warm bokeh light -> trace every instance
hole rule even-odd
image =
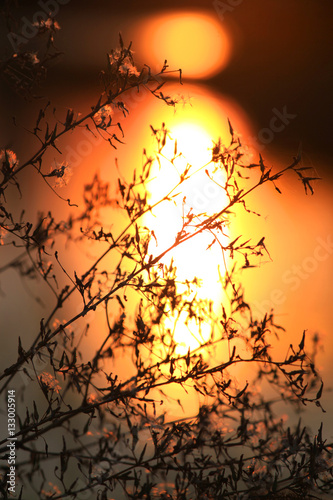
[[[151,252],[157,254],[172,243],[182,221],[182,198],[186,196],[185,211],[192,207],[196,215],[205,212],[210,214],[222,208],[225,203],[222,190],[209,179],[205,172],[206,166],[211,174],[214,166],[209,164],[213,142],[220,138],[227,144],[230,139],[228,117],[235,129],[246,137],[249,133],[246,116],[235,103],[203,86],[186,83],[181,87],[175,83],[167,83],[165,91],[181,101],[176,108],[168,107],[145,91],[138,95],[136,88],[124,101],[130,113],[127,119],[117,116],[125,132],[126,146],[121,145],[115,152],[106,141],[98,140],[90,134],[79,132],[72,138],[66,159],[71,162],[75,173],[69,184],[71,199],[80,203],[83,184],[91,182],[94,171],[92,165],[96,166],[102,178],[110,184],[111,193],[115,194],[117,177],[132,179],[134,167],[138,173],[144,147],[153,156],[156,152],[156,147],[149,124],[158,129],[163,121],[170,132],[167,144],[163,151],[165,157],[171,158],[174,153],[174,141],[177,140],[177,151],[184,154],[172,165],[162,158],[160,171],[157,162],[151,174],[152,180],[148,185],[152,197],[150,201],[156,201],[179,181],[179,175],[187,161],[193,165],[194,176],[181,186],[180,205],[169,203],[140,223],[155,231],[159,244],[157,249],[153,239]],[[215,300],[215,314],[220,312],[221,287],[217,266],[223,276],[225,265],[221,250],[216,244],[206,252],[214,237],[208,233],[186,243],[163,258],[166,264],[173,256],[180,280],[197,278],[202,279],[197,298]],[[177,354],[182,355],[189,349],[193,350],[210,337],[210,325],[201,326],[201,331],[193,321],[185,325],[183,314],[175,324],[175,318],[167,320],[166,327],[173,331],[174,339],[178,344]],[[81,274],[101,252],[101,246],[92,243],[75,249],[75,266]],[[103,211],[102,225],[117,234],[127,222],[126,213],[111,208]],[[88,351],[103,341],[105,329],[105,315],[102,310],[94,312],[94,334],[88,340]],[[122,378],[127,376],[131,364],[129,360],[120,359],[108,369],[113,370]],[[128,294],[128,307],[136,311],[138,296],[133,297]],[[107,256],[102,267],[114,268],[114,254]],[[66,218],[67,206],[59,200],[59,217]],[[72,255],[66,252],[63,264],[69,267],[73,265]],[[109,321],[116,319],[119,312],[116,302]],[[83,306],[80,297],[76,297],[77,311]],[[216,172],[214,176],[219,183],[223,184],[223,178]],[[118,157],[119,169],[115,167],[114,157]]]
[[[180,100],[177,108],[168,107],[160,100],[154,100],[147,94],[135,102],[136,94],[125,103],[130,111],[131,121],[125,121],[123,125],[126,130],[126,141],[132,147],[119,149],[117,155],[120,168],[120,175],[130,179],[133,174],[133,166],[141,156],[143,147],[147,148],[147,154],[154,156],[156,152],[156,144],[152,136],[150,124],[156,129],[161,127],[163,122],[169,131],[166,145],[160,158],[161,169],[156,161],[151,173],[151,179],[147,186],[151,195],[149,203],[155,203],[171,190],[179,181],[180,176],[188,162],[194,175],[175,191],[180,193],[176,203],[167,202],[158,207],[141,222],[145,226],[154,231],[158,244],[158,248],[153,238],[149,251],[156,256],[173,244],[176,235],[182,224],[182,215],[192,209],[192,213],[198,215],[202,213],[212,214],[222,209],[225,205],[226,199],[223,191],[219,185],[223,185],[224,179],[222,172],[214,172],[214,165],[210,163],[214,142],[220,137],[225,144],[229,144],[230,138],[228,117],[236,131],[246,137],[251,133],[246,116],[234,102],[214,93],[206,87],[187,83],[180,87],[175,83],[168,83],[164,91]],[[226,262],[218,243],[207,249],[214,239],[214,235],[207,233],[196,237],[170,252],[162,260],[166,264],[173,258],[179,280],[199,278],[200,287],[197,291],[197,299],[205,299],[215,301],[214,313],[219,315],[222,295],[220,277],[224,275]],[[170,329],[177,344],[177,354],[181,355],[186,353],[189,349],[194,350],[210,338],[211,329],[209,325],[200,326],[191,321],[185,326],[184,314],[179,318],[167,318],[164,326]],[[101,157],[102,172],[105,177],[110,177],[110,161],[108,155]],[[177,141],[177,154],[182,153],[172,164],[167,160],[172,158],[175,152],[175,141]],[[215,179],[216,183],[209,179],[205,170]],[[117,218],[112,224],[119,223]]]
[[[182,68],[184,77],[200,79],[210,77],[222,70],[229,62],[231,51],[231,45],[229,37],[217,17],[203,12],[174,11],[159,14],[146,18],[131,27],[135,30],[131,34],[137,52],[146,64],[150,65],[154,70],[161,67],[166,58],[172,69]]]
[[[219,210],[226,204],[227,199],[222,188],[223,182],[222,174],[214,171],[214,165],[210,162],[211,158],[212,140],[205,128],[184,119],[180,119],[177,125],[170,129],[168,142],[162,152],[160,164],[156,163],[151,174],[153,179],[148,186],[151,194],[150,203],[155,204],[174,188],[185,170],[189,169],[190,178],[181,183],[175,192],[180,194],[172,201],[165,201],[153,210],[152,214],[145,216],[145,224],[155,233],[157,244],[154,239],[149,250],[153,255],[158,255],[173,244],[177,235],[181,231],[183,222],[189,212],[194,216],[193,221],[200,222],[203,218],[203,213],[210,215]],[[214,239],[214,235],[209,233],[202,233],[192,239],[169,252],[162,260],[165,264],[169,264],[171,257],[177,269],[177,277],[179,281],[198,279],[201,286],[192,293],[197,298],[218,301],[221,287],[219,279],[218,267],[223,276],[225,269],[225,258],[219,245],[207,249]],[[187,322],[185,313],[181,313],[177,318],[170,316],[165,320],[165,327],[171,330],[174,340],[178,343],[177,353],[183,354],[198,347],[209,339],[211,330],[209,325],[198,325],[193,319]],[[207,174],[218,177],[219,185],[209,178]],[[175,153],[181,156],[170,162]],[[220,243],[224,237],[220,233],[219,237]],[[184,286],[179,286],[179,292],[183,291]],[[191,232],[187,227],[186,231]]]

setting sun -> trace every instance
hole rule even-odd
[[[1,100],[0,185],[0,312],[3,347],[0,356],[1,451],[0,496],[36,500],[77,498],[171,500],[333,498],[332,400],[330,392],[333,343],[331,339],[333,254],[331,176],[323,143],[330,136],[327,59],[331,28],[329,8],[298,0],[282,2],[248,2],[242,0],[185,2],[88,2],[45,0],[38,2],[7,2],[2,12]]]
[[[181,68],[185,78],[207,78],[212,76],[223,69],[229,61],[231,53],[231,43],[228,35],[215,16],[203,13],[182,11],[180,12],[168,12],[150,17],[139,24],[137,31],[138,36],[136,45],[147,63],[155,68],[161,67],[165,58],[173,68]],[[162,53],[164,58],[160,59]]]
[[[220,172],[214,172],[212,161],[212,140],[205,129],[190,122],[181,121],[169,131],[169,138],[161,153],[159,163],[156,163],[151,174],[152,180],[149,185],[151,206],[166,196],[179,181],[182,175],[188,171],[188,175],[175,191],[178,196],[159,205],[145,219],[145,223],[157,238],[151,242],[150,251],[155,256],[161,253],[171,246],[182,229],[183,221],[189,216],[193,218],[193,223],[202,221],[206,215],[211,215],[222,208],[228,202],[222,187],[224,178]],[[167,253],[163,260],[166,265],[172,258],[179,279],[178,292],[182,294],[186,285],[180,285],[181,281],[197,279],[200,286],[194,290],[192,296],[197,298],[218,302],[221,287],[219,276],[225,272],[226,258],[218,244],[211,246],[216,235],[204,232]],[[177,354],[183,354],[198,347],[209,339],[211,331],[208,325],[199,325],[193,320],[187,321],[186,314],[182,313],[176,317],[170,315],[165,320],[165,327],[170,329],[177,344]],[[218,240],[222,244],[225,236],[220,233]]]

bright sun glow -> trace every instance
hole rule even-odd
[[[160,67],[166,58],[173,70],[181,67],[185,78],[208,78],[220,71],[226,66],[230,59],[231,47],[229,37],[216,17],[202,12],[187,12],[171,12],[155,15],[141,22],[137,31],[138,38],[134,38],[134,44],[140,54],[145,58],[145,62],[155,68]]]
[[[213,173],[214,166],[210,164],[212,144],[211,136],[200,126],[188,122],[184,122],[175,126],[170,132],[170,138],[163,152],[165,158],[161,157],[160,168],[157,164],[152,174],[153,179],[149,186],[151,197],[149,203],[153,204],[163,197],[176,185],[185,169],[190,163],[193,174],[189,180],[184,181],[176,191],[179,195],[176,203],[166,202],[160,205],[146,218],[145,223],[156,234],[157,246],[154,240],[149,250],[153,255],[157,255],[172,245],[178,232],[181,230],[183,218],[189,211],[201,221],[201,213],[213,214],[217,210],[221,210],[227,201],[223,191],[219,185],[223,183],[222,174]],[[164,257],[163,262],[168,265],[172,257],[177,270],[177,278],[181,280],[198,278],[201,287],[194,292],[197,299],[217,300],[220,295],[220,288],[218,266],[224,275],[225,264],[224,257],[218,243],[207,250],[214,239],[214,235],[203,233],[174,249]],[[185,354],[189,347],[192,351],[210,338],[210,325],[198,325],[192,319],[187,322],[185,312],[177,318],[171,316],[165,320],[165,325],[173,334],[173,338],[178,343],[177,354]],[[183,154],[171,164],[167,159],[174,155],[174,140],[177,140],[177,153]],[[208,176],[207,172],[218,179],[215,184]],[[183,292],[181,286],[178,292]]]
[[[172,158],[174,151],[174,140],[177,139],[177,151],[183,153],[184,157],[176,160],[174,166],[161,157],[161,170],[156,163],[151,173],[152,180],[147,185],[151,195],[149,201],[150,205],[160,199],[178,183],[180,174],[184,169],[187,161],[193,165],[193,171],[197,172],[190,180],[183,183],[178,190],[180,194],[177,205],[170,203],[165,203],[143,219],[142,224],[155,232],[158,240],[158,248],[153,238],[148,252],[157,255],[170,246],[181,227],[183,210],[182,201],[186,195],[185,211],[191,206],[195,214],[206,213],[211,214],[223,208],[226,203],[224,193],[218,185],[223,185],[224,179],[222,173],[214,172],[216,184],[209,179],[203,167],[210,161],[213,145],[220,137],[224,144],[228,145],[230,140],[228,117],[235,131],[245,138],[253,135],[246,116],[235,102],[211,91],[207,86],[185,82],[181,87],[175,83],[168,83],[165,92],[181,100],[176,108],[166,106],[159,100],[152,100],[148,94],[137,102],[132,99],[124,102],[131,112],[132,119],[127,125],[126,133],[127,141],[131,148],[118,149],[117,154],[122,175],[131,180],[133,173],[133,165],[142,153],[142,144],[146,148],[149,155],[154,156],[156,152],[156,144],[152,136],[150,124],[156,129],[164,122],[170,131],[170,137],[163,151],[166,157]],[[168,265],[172,257],[177,268],[177,274],[181,280],[199,278],[202,286],[198,290],[197,298],[215,301],[214,314],[221,315],[221,302],[225,299],[219,279],[218,265],[223,279],[225,266],[221,249],[217,243],[206,252],[214,237],[209,234],[196,237],[164,257],[163,262]],[[173,337],[178,344],[177,353],[181,355],[200,346],[210,335],[210,327],[203,324],[201,330],[192,320],[185,325],[184,313],[178,320],[169,316],[163,325],[173,333]],[[105,177],[110,176],[110,153],[106,143],[105,150],[99,159],[101,170]],[[120,230],[122,226],[122,219],[116,217],[112,224]],[[118,372],[127,371],[126,364],[119,362]],[[213,165],[208,165],[208,172],[213,175]],[[133,308],[137,298],[133,297]],[[112,256],[109,265],[113,265]]]

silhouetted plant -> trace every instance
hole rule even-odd
[[[332,491],[331,445],[324,439],[321,426],[316,436],[300,421],[295,428],[289,427],[275,408],[280,399],[298,408],[311,402],[320,407],[323,383],[307,350],[305,333],[299,337],[299,345],[291,345],[286,356],[279,359],[270,345],[270,337],[283,335],[283,328],[275,323],[273,311],[268,311],[262,318],[256,317],[246,299],[240,280],[240,270],[255,266],[258,257],[268,253],[264,237],[256,243],[233,234],[231,212],[250,209],[247,205],[248,195],[269,183],[280,193],[277,181],[287,172],[294,172],[312,193],[311,180],[298,157],[279,172],[267,167],[260,155],[257,163],[248,163],[239,140],[230,124],[230,143],[212,142],[211,161],[198,170],[184,160],[177,184],[154,204],[150,202],[149,184],[152,168],[164,158],[173,169],[176,161],[183,158],[164,123],[160,128],[151,127],[157,149],[151,155],[144,149],[142,167],[134,169],[131,181],[119,176],[117,196],[109,194],[109,186],[96,174],[83,191],[83,207],[77,208],[66,198],[71,211],[66,221],[56,221],[52,212],[39,214],[35,224],[16,214],[6,196],[13,187],[20,192],[20,174],[28,168],[47,183],[55,196],[60,196],[57,189],[70,180],[70,165],[59,161],[50,170],[43,158],[50,148],[59,153],[59,139],[83,125],[93,134],[99,134],[115,148],[123,140],[122,124],[113,121],[115,108],[129,114],[121,96],[133,88],[145,88],[168,105],[176,105],[175,100],[162,92],[161,76],[168,71],[166,62],[158,75],[153,75],[148,67],[137,70],[130,46],[126,47],[120,37],[120,47],[109,54],[107,68],[102,74],[103,92],[88,114],[80,117],[70,108],[62,119],[56,119],[48,104],[40,111],[32,133],[39,143],[37,150],[29,159],[19,161],[12,150],[1,149],[0,220],[2,243],[20,248],[9,263],[2,263],[1,272],[13,267],[25,279],[42,279],[54,297],[54,308],[39,321],[34,342],[27,348],[23,335],[18,336],[18,355],[1,374],[1,391],[6,401],[7,389],[17,388],[16,466],[19,498],[163,499],[316,498]],[[198,299],[198,278],[179,280],[172,254],[174,250],[203,233],[211,235],[211,245],[219,246],[222,260],[230,262],[220,279],[222,302],[221,311],[217,314],[210,299]],[[212,180],[218,174],[222,205],[213,213],[199,213],[186,203],[182,189],[200,170]],[[182,211],[182,224],[166,248],[158,249],[155,232],[145,224],[145,217],[162,205],[176,204]],[[84,244],[88,241],[99,249],[99,256],[84,273],[67,269],[54,245],[61,236]],[[175,384],[202,395],[198,413],[169,421],[166,390]],[[210,326],[209,338],[201,339],[197,348],[180,353],[171,328],[165,322],[166,318],[188,325],[191,320],[200,330],[203,325]],[[92,328],[84,318],[102,308],[105,314],[105,329],[101,343],[89,357],[82,353],[81,344]],[[101,222],[105,208],[124,214],[122,227],[115,232],[112,226]],[[241,381],[232,373],[237,366],[250,364],[257,369],[252,380]],[[124,355],[128,364],[128,378],[119,377],[115,364]],[[278,393],[275,398],[255,389],[263,379]],[[0,488],[5,499],[8,495],[5,465]],[[0,442],[1,456],[5,459],[8,451],[6,435]],[[25,395],[21,377],[35,394],[34,400]],[[80,297],[81,309],[74,314],[71,298]],[[61,321],[62,309],[72,313],[69,319]],[[174,155],[166,154],[166,147],[173,142]]]

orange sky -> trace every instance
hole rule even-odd
[[[191,163],[199,165],[208,160],[211,140],[228,136],[227,117],[245,142],[257,134],[250,118],[236,100],[213,90],[206,79],[222,72],[232,63],[234,46],[231,35],[214,16],[182,11],[139,18],[130,25],[136,59],[144,60],[155,70],[159,65],[160,54],[173,61],[173,68],[182,67],[187,80],[183,87],[173,84],[168,86],[168,90],[182,100],[175,113],[146,93],[138,95],[132,92],[128,99],[130,115],[124,122],[126,145],[120,147],[116,154],[123,175],[130,177],[134,163],[141,160],[142,147],[152,148],[152,141],[149,124],[159,127],[164,120]],[[263,214],[262,219],[244,217],[237,220],[235,230],[259,239],[266,234],[272,262],[262,262],[259,269],[248,270],[244,278],[251,304],[260,312],[274,306],[280,321],[289,327],[288,338],[281,343],[286,346],[292,341],[296,342],[305,328],[310,334],[318,330],[324,337],[325,353],[319,354],[324,374],[329,374],[330,362],[333,346],[330,340],[330,332],[333,322],[331,307],[331,285],[333,273],[333,255],[331,241],[332,218],[330,188],[326,183],[316,185],[317,195],[306,198],[297,180],[288,177],[282,184],[284,196],[267,189],[252,198],[253,209]],[[64,153],[77,164],[74,168],[75,178],[69,190],[77,202],[83,183],[90,180],[96,164],[103,178],[112,182],[117,173],[114,164],[115,153],[105,144],[98,143],[82,133],[74,137]],[[218,297],[214,268],[218,263],[219,255],[211,255],[208,266],[201,254],[207,242],[203,242],[189,260],[185,254],[176,256],[179,268],[184,270],[186,264],[189,272],[206,275],[207,288],[213,299]],[[221,202],[209,185],[200,182],[193,185],[187,196],[195,203],[209,211]],[[176,230],[179,213],[176,208],[170,225],[170,212],[157,214],[155,232],[162,221],[171,233]],[[164,188],[176,172],[156,172],[157,183],[151,196],[159,196],[159,182]],[[275,156],[268,143],[263,154],[278,168],[285,164],[285,158]],[[79,253],[75,257],[75,264],[84,269],[87,257]],[[68,208],[56,200],[53,207],[60,214],[65,214]],[[87,99],[78,97],[77,107],[88,108]],[[63,106],[68,99],[62,89],[58,97]],[[73,254],[66,257],[68,265],[73,266]],[[30,210],[37,210],[32,196]],[[45,207],[50,201],[45,191]],[[182,332],[182,341],[186,348],[190,340],[184,341]],[[168,237],[168,232],[164,231],[162,235]],[[145,223],[154,225],[154,220]]]

